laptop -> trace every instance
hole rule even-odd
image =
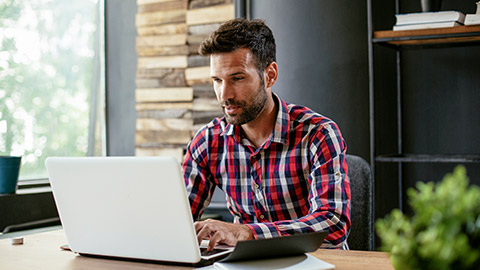
[[[316,250],[322,243],[327,233],[323,232],[270,239],[245,241],[241,242],[234,248],[223,245],[211,254],[203,256],[200,249],[208,244],[203,241],[199,246],[180,165],[176,159],[169,157],[48,157],[45,163],[59,214],[70,249],[78,254],[140,260],[173,262],[203,265],[219,259],[236,260],[301,254]]]

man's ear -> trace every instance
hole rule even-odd
[[[264,73],[265,75],[265,84],[266,88],[271,88],[275,83],[278,77],[278,67],[276,63],[277,62],[271,62],[267,67]]]

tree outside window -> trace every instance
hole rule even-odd
[[[104,154],[104,98],[103,23],[102,14],[103,2],[99,0],[1,0],[0,5],[0,155],[22,156],[20,179],[46,178],[44,163],[47,156],[80,156]]]

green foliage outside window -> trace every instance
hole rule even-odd
[[[22,156],[21,179],[45,177],[44,161],[47,156],[86,156],[89,140],[89,119],[91,90],[95,80],[94,76],[95,69],[94,62],[98,7],[97,0],[66,1],[62,0],[1,0],[0,5],[0,155],[13,155]]]

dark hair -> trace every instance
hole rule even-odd
[[[256,67],[260,75],[272,61],[276,61],[276,47],[274,37],[271,29],[267,26],[263,20],[248,20],[240,18],[228,21],[223,24],[205,40],[201,44],[199,48],[199,53],[202,55],[209,55],[217,53],[225,53],[232,52],[240,48],[245,48],[250,49],[254,57]]]

